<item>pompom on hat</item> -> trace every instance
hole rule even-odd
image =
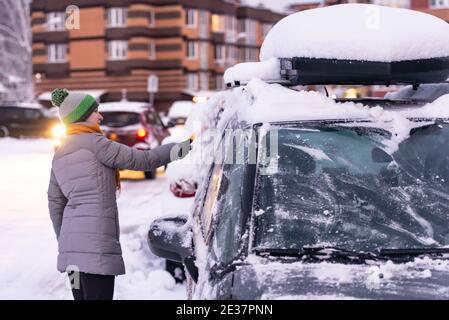
[[[59,116],[62,122],[66,125],[76,122],[80,122],[86,120],[93,111],[98,107],[98,103],[91,95],[83,93],[76,92],[72,93],[64,89],[55,89],[52,93],[51,97],[52,99],[52,103],[54,106],[59,108]]]

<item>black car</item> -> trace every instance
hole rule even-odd
[[[178,217],[155,220],[149,230],[149,245],[155,254],[168,259],[184,263],[191,279],[189,286],[191,297],[219,299],[257,299],[289,296],[303,298],[312,297],[408,299],[449,299],[449,248],[449,215],[449,152],[446,146],[449,139],[449,119],[424,119],[412,119],[418,126],[391,156],[382,150],[379,141],[390,138],[388,132],[362,120],[293,121],[272,123],[271,130],[276,130],[279,141],[277,171],[266,174],[271,164],[259,161],[252,165],[247,152],[243,164],[212,164],[207,180],[197,194],[192,218]],[[262,124],[255,124],[252,128],[230,125],[229,129],[254,129],[257,154],[264,151],[264,137],[270,136],[261,133]],[[419,104],[377,100],[374,105],[384,105],[387,110],[403,107],[420,109]],[[194,261],[199,259],[203,260],[199,266]],[[229,148],[223,141],[223,149]],[[243,144],[251,147],[251,141]]]
[[[52,131],[54,127],[58,125],[59,121],[58,117],[50,112],[42,106],[33,104],[25,104],[12,103],[8,104],[4,104],[0,105],[0,137],[10,136],[13,137],[42,137],[51,138],[53,135]]]
[[[261,62],[236,65],[225,72],[224,79],[230,90],[211,99],[208,106],[220,116],[213,129],[197,138],[189,157],[196,161],[198,187],[191,215],[157,219],[151,224],[148,235],[149,248],[158,256],[185,264],[188,296],[194,299],[449,299],[449,122],[449,95],[446,81],[449,77],[449,47],[435,55],[433,49],[429,55],[424,48],[436,47],[435,42],[427,42],[434,27],[447,38],[449,28],[444,22],[408,11],[377,6],[348,4],[295,13],[273,27],[261,48]],[[341,99],[309,90],[308,86],[349,86],[407,86],[402,90],[385,98]],[[314,21],[320,21],[311,35],[325,35],[320,16],[324,19],[342,22],[344,38],[322,37],[312,38],[300,28],[312,28]],[[421,34],[406,35],[384,25],[395,24],[398,18],[407,20],[408,27],[418,27],[414,23],[422,18],[429,21]],[[368,10],[384,11],[382,23],[371,28],[361,16]],[[339,31],[340,24],[331,22],[332,32]],[[382,40],[383,46],[368,46]]]

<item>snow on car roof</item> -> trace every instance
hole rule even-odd
[[[247,92],[239,99],[241,100],[237,105],[236,111],[240,119],[249,123],[274,122],[305,120],[371,119],[376,120],[384,110],[380,107],[371,108],[360,103],[348,102],[341,103],[318,92],[314,91],[298,91],[287,88],[277,84],[269,84],[257,79],[252,79],[245,88],[240,88],[234,89],[234,92]],[[449,93],[420,108],[403,108],[394,112],[405,117],[416,117],[449,118]]]
[[[269,32],[261,48],[260,60],[264,61],[274,57],[281,58],[290,58],[297,57],[387,62],[448,57],[449,53],[449,25],[443,20],[431,15],[411,10],[364,4],[344,4],[302,11],[288,16],[279,21]]]
[[[168,117],[173,118],[178,118],[180,117],[187,118],[191,111],[194,105],[195,104],[191,101],[175,101],[171,106],[169,111],[168,113]]]
[[[34,102],[2,102],[4,103],[0,103],[0,107],[17,107],[24,108],[41,109],[45,109],[41,104]]]
[[[122,101],[117,101],[119,102],[115,102],[101,103],[99,106],[99,111],[102,112],[129,112],[140,113],[145,110],[148,106],[148,103],[144,102]]]

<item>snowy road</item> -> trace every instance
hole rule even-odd
[[[52,146],[50,140],[20,140],[5,138],[0,141],[0,299],[72,299],[71,292],[67,286],[65,275],[56,271],[57,244],[47,209],[47,190],[52,154]],[[122,182],[122,192],[118,200],[121,228],[121,240],[127,275],[116,277],[115,299],[186,299],[185,286],[176,285],[173,278],[163,270],[163,261],[151,254],[146,243],[146,235],[149,224],[154,219],[166,213],[165,204],[169,195],[166,177],[159,177],[152,181],[139,180]]]

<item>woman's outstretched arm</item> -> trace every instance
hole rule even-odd
[[[181,149],[180,144],[172,143],[160,146],[151,150],[139,150],[110,140],[104,136],[100,135],[97,135],[93,143],[92,149],[99,161],[105,165],[112,168],[135,170],[149,171],[165,165],[184,156],[189,150],[185,150],[182,155],[178,155],[178,151]],[[183,147],[183,150],[188,148]]]

